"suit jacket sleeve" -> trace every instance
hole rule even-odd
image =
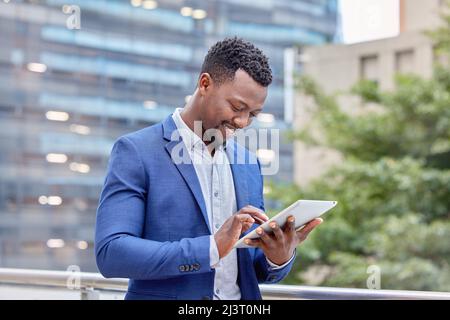
[[[156,279],[163,279],[190,273],[201,273],[211,271],[209,259],[209,250],[210,240],[208,235],[195,238],[187,238],[173,242],[158,242],[142,238],[146,212],[146,199],[148,187],[147,175],[138,151],[133,142],[128,137],[122,137],[114,145],[112,150],[106,178],[100,198],[96,220],[95,243],[96,262],[100,272],[106,277],[119,277],[145,280]]]

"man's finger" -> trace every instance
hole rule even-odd
[[[261,219],[261,220],[265,221],[269,220],[269,218],[265,213],[264,211],[260,209],[250,205],[247,205],[240,210],[244,212],[244,213],[248,213],[254,215],[255,215]]]
[[[240,212],[243,213],[251,215],[260,225],[270,219],[268,217],[261,209],[256,208],[252,206],[246,206],[241,209]]]
[[[264,228],[259,227],[256,229],[256,233],[260,236],[261,241],[265,243],[270,243],[268,242],[273,241],[269,234],[266,233],[263,229]]]
[[[252,217],[251,215],[247,214],[237,214],[234,216],[233,223],[233,227],[237,227],[240,223],[241,225],[246,222],[249,223],[253,224],[255,221]]]
[[[289,216],[287,219],[286,224],[284,230],[285,233],[287,234],[292,233],[292,235],[295,231],[295,217],[293,216]]]
[[[262,243],[260,239],[247,239],[245,240],[245,244],[246,244],[253,247],[261,247],[262,245]]]
[[[297,231],[297,235],[301,238],[303,239],[307,237],[308,235],[312,230],[323,222],[323,219],[319,218],[317,218],[307,223],[304,227]]]
[[[304,231],[310,231],[319,225],[323,222],[323,219],[321,218],[316,218],[309,222],[305,225]]]
[[[245,222],[242,223],[242,228],[241,232],[243,233],[250,229],[252,227],[253,223]]]
[[[271,222],[269,225],[274,234],[276,240],[282,240],[284,236],[282,231],[276,222]]]
[[[265,213],[262,209],[255,207],[251,205],[246,205],[248,206],[243,207],[251,210],[254,210],[262,214],[263,215],[265,215]]]

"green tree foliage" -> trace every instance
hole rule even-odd
[[[339,151],[345,159],[326,172],[326,179],[319,178],[303,188],[292,185],[271,184],[271,192],[269,196],[287,206],[298,198],[339,200],[339,204],[325,218],[325,223],[312,233],[309,239],[298,248],[298,256],[294,270],[284,282],[292,284],[302,283],[329,286],[352,287],[366,287],[367,269],[372,264],[381,268],[381,287],[387,289],[450,291],[450,67],[438,63],[430,80],[414,75],[397,75],[395,81],[395,90],[381,91],[374,82],[360,81],[350,91],[367,103],[375,104],[378,109],[355,115],[343,111],[335,96],[325,94],[312,79],[305,77],[299,78],[299,90],[313,99],[317,108],[309,125],[293,136],[307,144],[328,146]],[[450,16],[444,16],[444,27],[429,33],[434,40],[441,55],[450,52]],[[310,127],[320,127],[321,138],[310,135]]]

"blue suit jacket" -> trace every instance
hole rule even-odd
[[[210,267],[209,237],[211,233],[200,185],[192,164],[175,164],[171,158],[171,150],[181,142],[177,139],[171,140],[172,132],[177,128],[170,115],[163,122],[119,138],[112,149],[109,165],[97,212],[95,243],[95,249],[97,265],[101,273],[106,277],[130,278],[126,299],[212,299],[213,294],[215,270]],[[242,299],[261,299],[258,283],[274,283],[283,279],[290,270],[292,263],[280,270],[270,270],[262,250],[252,249],[237,249],[238,265],[238,281],[241,291]],[[230,143],[227,148],[228,156],[246,157],[248,163],[240,164],[231,164],[235,188],[236,197],[238,210],[249,204],[264,210],[263,195],[263,183],[259,164],[254,156],[246,149],[234,143]],[[181,152],[187,152],[183,142]]]

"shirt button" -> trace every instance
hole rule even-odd
[[[214,194],[215,197],[218,197],[219,194],[218,191],[215,191]]]
[[[220,227],[220,225],[219,224],[215,224],[215,228],[218,230]]]
[[[215,292],[217,293],[215,294],[220,294],[220,290],[218,289],[217,288]]]

